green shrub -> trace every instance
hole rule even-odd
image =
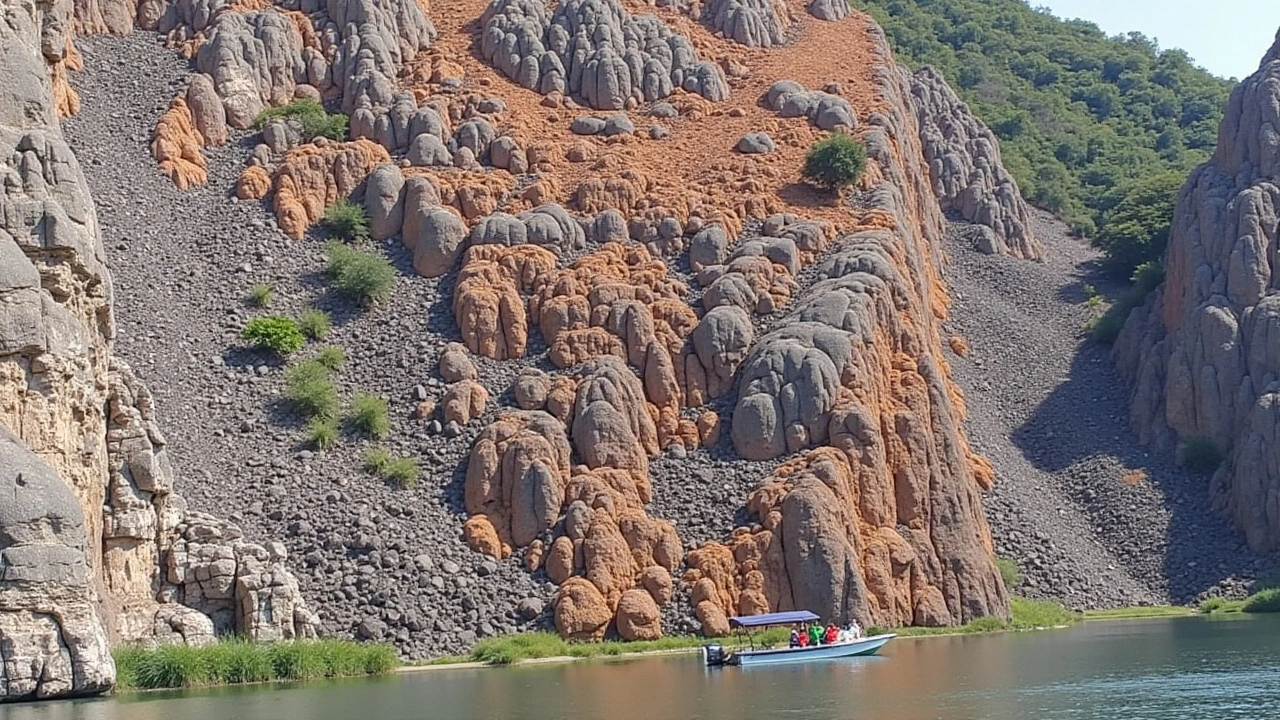
[[[340,113],[328,114],[321,104],[312,100],[298,99],[283,106],[264,109],[255,120],[255,128],[260,129],[272,120],[283,118],[296,120],[304,141],[309,141],[318,136],[322,136],[337,141],[345,140],[348,121],[347,116]]]
[[[384,438],[390,431],[390,423],[388,409],[388,402],[383,398],[368,393],[357,393],[352,400],[351,407],[347,419],[351,426],[357,430],[379,439]]]
[[[331,326],[331,320],[329,314],[321,310],[312,308],[302,312],[297,321],[300,329],[307,338],[318,341],[323,340],[327,335]]]
[[[1253,594],[1246,599],[1242,608],[1242,612],[1249,613],[1271,613],[1280,612],[1280,588],[1273,588]]]
[[[250,319],[241,333],[241,338],[260,348],[270,349],[281,355],[286,355],[295,352],[304,346],[305,339],[296,322],[291,318],[275,316],[263,316]]]
[[[846,134],[838,133],[812,144],[807,153],[802,171],[802,177],[811,184],[824,189],[838,191],[857,182],[861,177],[866,167],[866,150],[860,141]]]
[[[354,298],[363,303],[374,302],[385,298],[391,291],[395,277],[395,270],[391,263],[379,255],[349,247],[339,242],[330,242],[326,247],[329,259],[328,272],[335,289]]]
[[[1141,264],[1135,269],[1131,277],[1132,286],[1123,292],[1107,312],[1092,325],[1090,332],[1093,339],[1101,344],[1110,345],[1115,341],[1132,311],[1143,304],[1149,295],[1164,281],[1164,269],[1161,261],[1149,261]]]
[[[203,649],[207,670],[207,674],[211,682],[232,684],[262,682],[272,679],[273,669],[267,656],[254,643],[238,638],[223,641]]]
[[[1015,629],[1031,629],[1045,627],[1056,627],[1070,624],[1076,620],[1076,616],[1065,608],[1061,603],[1051,600],[1033,600],[1015,596],[1010,598],[1011,626]]]
[[[345,361],[345,351],[341,346],[329,345],[321,349],[315,357],[315,361],[331,371],[336,371]]]
[[[349,241],[368,238],[370,231],[368,218],[363,206],[353,203],[349,199],[343,198],[328,206],[322,218],[324,223],[330,227],[335,235]]]
[[[1009,624],[1000,618],[992,616],[983,616],[972,621],[965,626],[965,632],[981,633],[996,632],[1008,629]]]
[[[376,474],[381,474],[384,470],[392,461],[392,456],[385,448],[379,447],[373,447],[365,452],[363,459],[364,468],[369,472]]]
[[[308,440],[317,450],[326,450],[337,443],[339,436],[339,428],[336,420],[330,417],[315,416],[308,421],[306,428]]]
[[[402,489],[411,488],[416,485],[419,473],[419,467],[417,461],[412,458],[396,458],[386,465],[383,470],[383,475]]]
[[[254,307],[265,308],[269,306],[273,298],[274,288],[269,284],[256,284],[251,288],[247,298],[247,302]]]
[[[1201,437],[1195,437],[1186,439],[1181,447],[1182,465],[1191,472],[1200,475],[1210,475],[1216,471],[1224,459],[1223,455],[1211,439]]]
[[[1022,574],[1016,561],[1012,559],[998,556],[995,560],[996,565],[1000,573],[1006,588],[1011,590],[1021,584],[1022,580]]]
[[[309,360],[290,367],[285,373],[286,396],[298,411],[309,418],[336,418],[339,403],[336,388],[330,376],[330,370],[317,361]]]
[[[383,477],[403,489],[413,487],[416,483],[418,477],[419,469],[417,461],[411,458],[397,458],[384,448],[380,447],[374,447],[367,450],[363,458],[364,468],[369,472]]]
[[[1205,614],[1210,614],[1223,609],[1226,604],[1226,600],[1221,597],[1215,596],[1207,598],[1198,605],[1198,612]]]

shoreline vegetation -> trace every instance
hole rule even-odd
[[[386,644],[363,644],[352,641],[332,639],[260,643],[234,638],[203,646],[165,645],[151,649],[135,646],[120,647],[112,651],[117,670],[116,692],[203,687],[281,681],[295,681],[389,674],[400,665],[394,647]]]
[[[265,643],[230,638],[208,646],[167,645],[152,649],[130,646],[113,650],[118,679],[115,692],[189,688],[281,681],[295,681],[390,674],[398,669],[407,671],[456,666],[486,667],[586,659],[690,652],[717,640],[696,636],[671,636],[652,641],[579,643],[567,641],[555,633],[543,631],[484,638],[466,655],[446,656],[402,666],[393,647],[383,644],[367,644],[335,639]],[[904,638],[938,637],[1053,629],[1087,621],[1280,612],[1280,588],[1268,588],[1239,601],[1213,597],[1195,606],[1141,606],[1074,612],[1055,601],[1012,597],[1010,621],[987,616],[955,627],[867,628],[868,635],[892,632]],[[787,641],[790,629],[781,627],[754,634],[756,645],[781,645]],[[719,640],[735,646],[734,637]]]

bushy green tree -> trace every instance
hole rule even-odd
[[[1112,271],[1125,276],[1131,275],[1141,264],[1161,260],[1168,241],[1177,195],[1185,180],[1181,173],[1171,171],[1156,174],[1144,179],[1131,182],[1118,189],[1119,201],[1110,209],[1104,212],[1102,226],[1092,243],[1106,254],[1106,264]]]
[[[319,136],[338,141],[346,140],[348,117],[340,113],[328,114],[320,103],[312,100],[300,99],[279,107],[265,108],[255,119],[255,127],[260,129],[272,120],[283,118],[294,120],[305,142]]]

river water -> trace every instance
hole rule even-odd
[[[1280,617],[1189,618],[1091,622],[1058,631],[894,640],[877,657],[772,667],[704,669],[698,656],[688,655],[490,669],[444,669],[400,674],[396,677],[286,686],[279,685],[133,695],[125,697],[0,707],[0,720],[485,720],[496,718],[584,720],[791,719],[963,720],[981,718],[1175,720],[1202,718],[1216,720],[1280,718]]]

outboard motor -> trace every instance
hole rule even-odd
[[[724,665],[728,656],[721,645],[717,644],[705,645],[702,648],[705,665],[711,667]]]

